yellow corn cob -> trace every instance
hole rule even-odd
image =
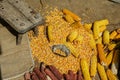
[[[96,44],[102,44],[102,37],[100,37],[96,40]]]
[[[71,24],[75,22],[71,16],[69,15],[65,15],[65,18],[67,22],[71,23]]]
[[[107,62],[108,67],[112,61],[113,57],[114,50],[113,50],[106,56]]]
[[[94,39],[98,39],[99,37],[100,30],[99,29],[99,25],[96,24],[96,21],[93,26],[93,31]]]
[[[108,80],[107,77],[104,67],[103,65],[102,67],[102,65],[98,63],[97,66],[99,75],[100,75],[101,80]]]
[[[110,53],[106,52],[105,52],[105,57]]]
[[[92,34],[89,34],[90,39],[89,44],[90,45],[92,49],[96,50],[96,44]]]
[[[120,33],[116,35],[115,39],[120,39]]]
[[[113,44],[109,44],[108,48],[110,51],[114,49],[116,45],[115,43],[111,43]]]
[[[119,68],[118,64],[119,66],[119,57],[120,53],[119,55],[119,50],[115,50],[112,63],[111,66],[111,70],[113,73],[113,74],[117,75],[118,71],[118,66]]]
[[[110,39],[114,39],[117,34],[116,30],[115,32],[114,30],[111,34],[110,32]]]
[[[51,25],[49,25],[47,29],[48,31],[47,30],[48,34],[48,38],[50,42],[53,41],[52,30],[53,30],[53,26]]]
[[[105,66],[107,66],[107,61],[105,55],[104,50],[102,46],[102,44],[97,44],[98,53],[100,61],[101,64]]]
[[[109,23],[108,19],[104,19],[104,20],[95,21],[95,23],[97,26],[101,26],[105,25],[105,26],[109,24]]]
[[[94,38],[97,39],[99,38],[100,28],[100,26],[105,26],[109,24],[109,21],[107,19],[103,19],[105,20],[95,21],[93,27]]]
[[[93,55],[91,58],[90,70],[90,74],[92,77],[96,75],[97,69],[97,55]]]
[[[69,42],[65,42],[64,44],[69,48],[73,56],[78,57],[79,55],[79,54],[76,50],[74,46]]]
[[[106,25],[102,25],[101,27],[100,25],[100,32],[104,32],[102,31],[106,30]]]
[[[110,69],[109,68],[106,72],[107,75],[109,80],[118,80],[116,76],[114,75]]]
[[[72,42],[78,35],[78,33],[75,29],[75,31],[73,31],[69,34],[67,38],[68,40],[68,41]]]
[[[109,35],[109,31],[105,30],[103,34],[103,43],[105,44],[109,44],[109,39],[110,41]]]
[[[83,40],[83,36],[79,35],[78,35],[76,39],[73,41],[77,42],[82,43]]]
[[[85,23],[84,26],[86,30],[91,30],[92,24],[92,23],[89,24]]]
[[[86,59],[81,59],[80,63],[82,72],[84,77],[84,80],[91,80],[90,76],[89,69]]]
[[[81,19],[81,18],[72,12],[67,9],[63,9],[63,13],[67,15],[69,15],[76,21],[80,21]]]
[[[75,23],[71,24],[71,27],[76,28],[78,28],[82,26],[82,25],[79,21],[77,22],[73,22]]]

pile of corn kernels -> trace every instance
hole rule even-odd
[[[90,61],[90,57],[95,53],[95,50],[94,52],[89,44],[90,39],[89,34],[89,32],[85,30],[83,26],[82,27],[82,23],[79,28],[75,29],[75,28],[71,26],[75,24],[72,24],[68,22],[63,18],[64,14],[62,13],[63,12],[57,9],[55,9],[49,13],[46,17],[46,26],[40,26],[38,27],[39,33],[40,34],[36,37],[33,36],[33,32],[31,30],[28,34],[30,39],[30,43],[32,50],[33,57],[37,59],[40,62],[44,62],[46,64],[53,65],[61,71],[59,72],[65,73],[69,70],[73,70],[75,72],[80,68],[79,65],[80,67],[79,61],[80,63],[80,58],[86,57],[88,59],[88,63]],[[83,37],[81,39],[81,42],[77,43],[78,42],[71,42],[71,43],[76,49],[77,53],[81,54],[77,58],[75,57],[71,54],[67,57],[61,57],[57,55],[54,54],[51,49],[51,46],[57,44],[64,44],[68,35],[73,31],[76,30],[77,30],[79,35]],[[53,26],[51,35],[53,36],[51,41],[49,41],[47,35],[46,30],[47,32],[47,26],[51,25]],[[76,27],[77,25],[75,23]]]

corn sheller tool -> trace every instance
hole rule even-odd
[[[43,24],[44,21],[40,13],[35,11],[32,7],[27,4],[24,0],[0,0],[0,18],[1,18],[10,25],[10,27],[14,29],[18,34],[17,36],[19,37],[15,40],[17,40],[17,44],[20,44],[22,39],[22,35],[28,31],[32,29],[34,32],[36,36],[38,34],[38,30],[36,26],[41,25],[39,24]]]

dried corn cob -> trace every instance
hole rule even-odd
[[[115,39],[120,39],[120,33],[116,35]]]
[[[100,28],[100,26],[105,26],[109,24],[109,21],[107,19],[103,19],[105,20],[95,21],[93,27],[94,38],[97,39],[99,38]]]
[[[107,77],[104,67],[105,66],[103,66],[99,63],[97,64],[98,68],[97,66],[98,69],[98,72],[100,76],[101,80],[108,80]]]
[[[83,39],[83,36],[79,35],[78,35],[74,41],[77,42],[82,43]]]
[[[109,80],[118,80],[116,76],[114,75],[110,69],[109,68],[106,72],[107,75]]]
[[[80,63],[82,71],[84,78],[84,80],[91,80],[90,76],[89,69],[86,59],[81,59]]]
[[[104,32],[102,31],[106,30],[106,25],[102,25],[101,27],[100,25],[100,32]]]
[[[62,80],[63,78],[63,76],[58,70],[55,66],[51,65],[48,66],[48,67],[52,73],[56,76],[58,80]]]
[[[112,66],[111,64],[111,69],[113,73],[113,74],[117,75],[118,71],[119,63],[119,59],[120,53],[119,55],[119,50],[115,50],[115,52],[113,57]]]
[[[65,17],[66,21],[72,24],[73,23],[75,22],[71,16],[66,14]]]
[[[71,42],[78,36],[78,32],[75,30],[76,31],[72,31],[68,36],[67,39]]]
[[[113,44],[109,44],[108,48],[110,51],[114,49],[116,45],[115,43],[111,43]]]
[[[93,55],[91,58],[90,69],[90,74],[91,76],[95,76],[97,71],[97,55]]]
[[[93,31],[94,39],[98,39],[99,38],[100,28],[99,30],[99,26],[96,21],[93,26]]]
[[[92,23],[87,24],[86,22],[84,25],[84,26],[86,30],[91,30],[92,26]]]
[[[112,61],[114,50],[113,50],[106,56],[107,62],[108,67]]]
[[[78,20],[76,23],[75,21],[72,25],[71,23],[71,27],[76,28],[78,28],[82,26],[82,25]]]
[[[68,74],[64,74],[65,80],[71,80],[71,76]]]
[[[31,75],[31,79],[27,79],[25,80],[31,80],[32,79],[33,80],[39,80],[39,78],[34,71],[33,73],[32,71]]]
[[[79,56],[79,52],[78,54],[74,46],[69,42],[65,42],[64,44],[69,48],[73,56],[78,57]]]
[[[80,69],[77,73],[77,80],[83,80],[83,78],[81,70]]]
[[[103,34],[103,43],[105,44],[109,44],[110,39],[109,36],[109,31],[105,30]]]
[[[71,79],[72,80],[76,80],[77,75],[71,70],[68,70],[68,74],[70,75]]]
[[[47,80],[53,80],[47,75],[46,74]]]
[[[47,68],[45,70],[46,75],[47,75],[53,80],[58,80],[56,76]],[[41,78],[39,79],[44,80],[46,79],[41,79]]]
[[[67,9],[63,9],[63,13],[67,15],[69,15],[76,21],[80,21],[81,19],[81,18],[72,12]]]
[[[41,73],[38,67],[35,67],[33,70],[33,72],[35,72],[39,79],[46,80],[46,77],[43,73],[42,75],[42,71]]]
[[[51,25],[50,24],[47,28],[48,32],[47,30],[48,34],[48,38],[50,42],[53,41],[52,30],[53,30],[53,26]]]
[[[105,52],[105,57],[110,53],[106,52]]]
[[[100,37],[96,40],[96,44],[102,44],[102,37]]]
[[[114,39],[117,34],[116,30],[115,32],[114,30],[111,34],[110,32],[110,39]]]
[[[108,19],[102,19],[104,20],[95,21],[95,23],[97,26],[101,26],[105,25],[105,26],[109,24],[109,23]]]
[[[96,50],[96,44],[92,34],[89,34],[90,39],[89,44],[90,45],[92,49]]]
[[[103,50],[102,44],[97,44],[98,53],[100,61],[101,64],[105,66],[107,66],[107,61],[105,57],[104,48]]]

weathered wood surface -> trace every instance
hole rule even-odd
[[[36,26],[41,24],[43,23],[43,19],[39,12],[37,12],[32,8],[23,0],[2,0],[4,1],[0,1],[0,17],[1,17],[7,22],[8,22],[9,25],[19,33],[24,33],[31,29],[31,28],[36,27]]]

